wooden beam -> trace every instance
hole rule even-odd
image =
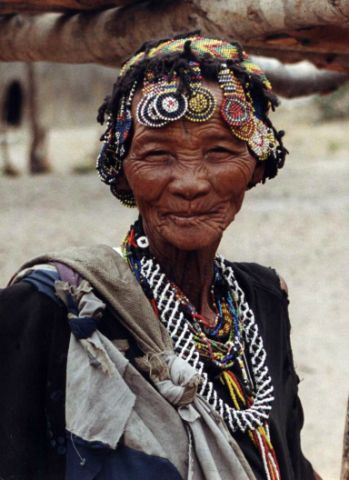
[[[190,16],[193,12],[191,3],[184,1],[182,6],[180,2],[149,11],[149,6],[141,4],[136,7],[132,6],[121,9],[111,9],[95,13],[83,13],[71,15],[65,15],[53,13],[34,15],[17,15],[0,17],[0,61],[45,61],[69,63],[97,63],[112,66],[117,66],[141,44],[150,38],[166,36],[179,30],[185,31],[196,28],[198,22],[190,20]]]
[[[291,31],[313,27],[322,27],[328,25],[343,25],[348,24],[349,14],[349,2],[345,0],[319,0],[315,1],[303,0],[275,0],[271,1],[257,0],[219,0],[215,2],[208,0],[196,0],[196,4],[218,28],[221,26],[225,35],[231,30],[232,35],[241,40],[242,44],[247,44],[251,39],[260,38],[265,38],[269,35],[287,33]]]
[[[271,58],[275,58],[279,60],[283,63],[297,63],[304,60],[307,60],[319,68],[337,72],[349,73],[349,54],[340,54],[332,52],[325,53],[310,51],[304,52],[300,50],[281,50],[276,48],[256,47],[248,46],[246,50],[251,54],[254,54],[258,56],[263,56]]]
[[[343,445],[342,460],[341,475],[340,479],[343,480],[349,480],[349,397],[348,399],[347,408],[345,422],[344,434]]]
[[[303,28],[285,33],[267,35],[263,40],[263,44],[260,48],[255,45],[255,40],[245,41],[245,48],[254,52],[262,50],[264,54],[271,57],[275,55],[284,62],[292,62],[307,59],[319,67],[340,71],[349,71],[349,27],[342,25],[334,26],[330,25],[326,25],[321,27],[313,27]]]
[[[326,94],[335,90],[343,84],[349,81],[349,74],[339,73],[320,70],[308,62],[304,62],[294,65],[285,65],[274,59],[262,57],[255,57],[250,57],[262,68],[271,82],[274,90],[278,95],[288,98],[294,98],[318,93],[322,94]]]
[[[208,34],[221,35],[229,39],[238,39],[247,47],[248,51],[261,55],[274,56],[284,61],[298,61],[302,59],[308,59],[319,65],[336,70],[349,71],[349,4],[347,0],[332,2],[325,0],[310,2],[306,0],[276,0],[269,2],[258,0],[173,0],[160,2],[133,4],[123,8],[114,8],[97,12],[87,12],[65,15],[54,13],[31,15],[17,15],[0,17],[0,61],[50,61],[68,63],[96,63],[112,66],[117,66],[146,40],[170,35],[176,33],[199,29]],[[88,2],[88,0],[68,0],[76,2]]]
[[[25,1],[21,0],[3,0],[0,5],[0,15],[5,15],[23,13],[33,13],[56,12],[81,11],[86,11],[99,10],[114,7],[123,7],[135,3],[140,0],[44,0],[46,1],[38,0],[29,0]]]

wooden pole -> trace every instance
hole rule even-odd
[[[285,65],[275,59],[251,56],[252,60],[261,67],[271,82],[275,93],[286,98],[294,98],[318,93],[321,94],[326,94],[334,91],[349,80],[349,74],[322,70],[318,69],[309,62],[303,62],[292,65]]]
[[[2,168],[0,163],[0,169],[4,175],[9,176],[15,176],[19,175],[18,169],[14,167],[11,161],[9,150],[9,146],[8,137],[7,127],[5,126],[4,128],[0,128],[0,151],[2,159]]]
[[[83,11],[100,10],[105,8],[118,7],[122,7],[136,2],[138,0],[44,0],[46,1],[38,0],[29,0],[25,1],[21,0],[3,0],[0,5],[0,14],[4,15],[5,14],[28,13],[57,12],[78,11]]]
[[[29,63],[27,66],[28,94],[28,103],[29,119],[31,135],[31,141],[29,157],[29,171],[34,174],[45,173],[50,170],[47,154],[47,133],[45,128],[41,124],[39,117],[39,111],[38,98],[37,83],[34,64]]]
[[[349,480],[349,397],[348,399],[346,415],[345,424],[344,435],[343,446],[342,463],[341,476],[341,480]]]

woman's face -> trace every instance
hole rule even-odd
[[[161,128],[150,128],[137,123],[135,109],[142,94],[138,92],[133,101],[133,117],[135,121],[135,130],[130,150],[124,162],[124,172],[129,185],[132,190],[142,217],[145,231],[152,246],[171,245],[181,250],[196,250],[218,244],[224,231],[233,220],[241,207],[246,189],[253,176],[257,162],[249,152],[245,143],[234,136],[221,117],[218,108],[211,119],[203,123],[194,123],[184,119],[173,122]],[[219,106],[222,99],[222,93],[217,84],[205,82],[215,96]]]

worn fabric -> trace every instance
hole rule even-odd
[[[64,417],[63,413],[66,355],[68,348],[69,332],[66,322],[64,309],[43,293],[36,291],[34,286],[21,282],[2,292],[0,299],[2,332],[9,341],[1,356],[0,373],[4,381],[4,393],[0,401],[0,408],[7,413],[0,422],[0,474],[6,478],[62,478],[65,463],[64,438]],[[289,342],[289,325],[287,315],[287,302],[278,285],[277,276],[268,269],[254,265],[244,264],[234,264],[234,269],[239,283],[245,291],[247,298],[257,317],[268,353],[268,363],[273,379],[276,397],[270,423],[273,440],[280,464],[283,479],[313,479],[312,469],[301,453],[299,435],[302,424],[302,413],[297,394],[297,378],[294,371]],[[133,366],[141,351],[120,321],[107,307],[99,328],[111,341],[124,345],[126,356]],[[143,382],[136,382],[133,393],[145,396],[145,401],[140,407],[143,417],[151,417],[154,413],[148,400],[154,391],[147,378],[137,372]],[[257,478],[263,478],[260,473],[260,464],[253,454],[253,448],[237,435],[237,439],[252,467]],[[171,422],[175,419],[173,407],[169,406],[164,422]],[[16,380],[28,368],[33,371],[18,386]],[[178,438],[187,438],[182,423],[178,421]],[[37,393],[30,390],[36,387],[40,392],[41,401],[30,402]],[[158,442],[162,447],[166,446],[166,432],[162,432]],[[9,362],[13,367],[10,375],[5,366]],[[47,413],[47,419],[42,419],[44,409]],[[45,436],[45,430],[49,435],[49,442]],[[31,421],[32,417],[36,422],[34,426]],[[131,372],[129,380],[134,376]],[[21,346],[18,353],[17,345]],[[20,395],[15,395],[17,389]],[[164,400],[158,395],[158,400]]]
[[[90,443],[97,442],[111,448],[116,448],[124,431],[135,404],[135,396],[123,378],[126,365],[116,347],[97,329],[88,338],[78,339],[71,337],[68,356],[66,404],[66,429],[77,437]],[[158,391],[164,390],[164,381],[173,388],[168,388],[165,398],[179,408],[179,414],[187,428],[192,441],[192,456],[189,451],[189,467],[188,478],[214,480],[217,476],[223,480],[233,477],[239,480],[255,479],[253,474],[236,443],[231,437],[223,422],[217,428],[217,417],[211,407],[195,393],[199,379],[194,370],[190,373],[190,367],[185,362],[175,358],[169,338],[165,330],[158,336],[159,320],[153,315],[141,320],[147,325],[142,331],[143,349],[147,355],[150,369],[149,374],[154,380],[154,369],[159,368],[168,373],[155,381],[155,387],[159,383]],[[99,281],[99,294],[106,298],[112,298],[115,310],[120,312],[124,297],[114,296],[119,283],[119,272],[125,264],[122,258],[112,249],[105,247],[103,253],[103,259],[90,249],[74,249],[63,254],[42,257],[32,263],[26,264],[25,269],[47,260],[71,266],[78,259],[83,258],[84,268],[75,265],[75,270],[85,279],[76,287],[61,281],[55,281],[57,295],[66,303],[69,318],[77,316],[73,305],[69,312],[69,305],[73,299],[80,317],[97,318],[105,306],[93,293],[86,276],[94,287]],[[143,293],[137,303],[128,309],[128,315],[124,320],[125,326],[138,341],[139,321],[135,322],[134,313],[142,310],[142,304],[150,305]],[[128,267],[122,280],[128,284],[126,298],[134,299],[134,289],[138,294],[139,286]],[[186,441],[178,444],[178,438],[169,436],[167,444],[170,451],[185,448]],[[181,398],[189,391],[193,397],[185,402],[172,396],[177,387],[184,388]],[[153,433],[157,431],[162,414],[162,408],[157,410],[158,418],[156,423],[151,426]],[[183,465],[177,465],[178,470],[183,472]],[[214,444],[219,444],[219,449],[212,448]],[[118,266],[118,270],[113,269],[113,264]],[[111,278],[106,279],[106,270]],[[152,342],[157,342],[155,350]]]
[[[38,257],[25,264],[20,270],[32,267],[35,265],[50,262],[60,262],[66,264],[91,283],[96,290],[119,314],[121,323],[131,326],[139,346],[144,353],[162,351],[158,346],[163,344],[168,349],[172,348],[170,339],[165,329],[155,318],[154,313],[149,303],[144,301],[144,295],[142,289],[135,280],[127,265],[113,249],[105,245],[100,245],[93,247],[78,247],[55,253]],[[130,287],[132,287],[132,295],[130,295]]]

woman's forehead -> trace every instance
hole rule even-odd
[[[174,149],[177,147],[180,148],[189,142],[193,148],[197,148],[200,144],[204,145],[213,143],[222,142],[243,146],[247,148],[246,143],[236,137],[225,123],[217,110],[211,118],[205,122],[201,123],[195,123],[183,118],[159,128],[148,127],[136,122],[131,145],[131,149],[135,147],[143,147],[149,145],[167,145]]]

